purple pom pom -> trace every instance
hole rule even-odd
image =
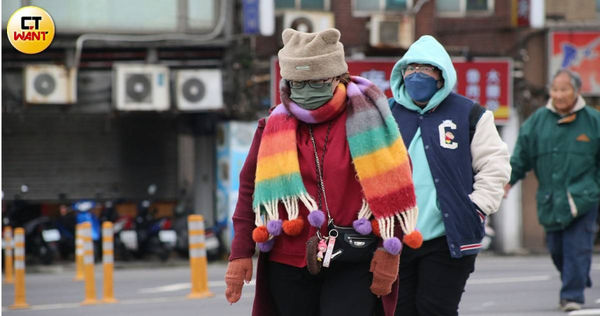
[[[371,233],[372,231],[372,227],[370,221],[365,218],[361,218],[353,221],[353,229],[362,235],[367,235]]]
[[[309,223],[314,227],[320,228],[322,226],[325,221],[325,215],[323,211],[319,210],[316,210],[309,213],[308,218]]]
[[[271,251],[274,245],[274,243],[275,239],[271,239],[263,243],[257,243],[258,247],[261,252],[267,252]]]
[[[273,236],[277,236],[281,234],[282,230],[282,220],[269,220],[267,223],[267,231]]]
[[[399,254],[403,247],[401,242],[397,237],[393,237],[388,239],[384,240],[383,245],[384,249],[389,253],[393,255],[395,255]]]

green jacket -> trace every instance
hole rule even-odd
[[[557,123],[561,117],[555,111],[550,101],[544,108],[538,109],[532,116],[525,121],[520,130],[519,135],[511,160],[512,171],[510,183],[512,185],[524,177],[527,171],[533,169],[540,185],[536,196],[537,202],[537,212],[539,221],[544,227],[546,231],[554,231],[561,230],[570,224],[573,219],[589,211],[597,211],[591,207],[598,204],[600,199],[600,112],[586,105],[580,95],[573,111],[576,115],[575,119],[570,122]]]

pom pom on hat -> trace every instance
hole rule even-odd
[[[404,236],[403,240],[405,244],[411,248],[415,249],[420,248],[423,242],[423,238],[421,234],[418,230],[414,230],[414,231]]]
[[[271,235],[276,236],[280,235],[282,231],[282,220],[276,219],[278,220],[269,220],[267,223],[267,230]]]
[[[289,220],[285,220],[283,223],[283,230],[287,235],[292,236],[296,236],[300,234],[303,229],[304,223],[304,221],[300,218],[295,218],[297,219]]]
[[[267,252],[271,251],[274,245],[275,238],[264,242],[258,243],[257,244],[258,247],[261,252]]]
[[[361,234],[362,235],[367,235],[371,233],[373,229],[372,228],[371,222],[370,222],[365,218],[359,218],[361,219],[354,220],[352,225],[353,225],[354,230]]]
[[[315,210],[311,212],[310,212],[308,216],[308,220],[311,226],[318,228],[322,226],[325,221],[325,215],[323,211],[319,210]]]
[[[389,253],[393,255],[395,255],[399,254],[402,249],[402,244],[400,240],[396,237],[394,237],[384,240],[383,245],[384,249]]]
[[[253,240],[257,243],[262,243],[268,240],[269,234],[266,227],[264,226],[260,226],[258,227],[257,227],[253,230],[252,235]]]

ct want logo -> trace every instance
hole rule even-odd
[[[19,9],[12,14],[8,21],[7,28],[7,35],[10,42],[16,49],[25,54],[36,54],[46,49],[51,43],[55,34],[55,28],[53,20],[45,10],[35,6],[27,6]]]
[[[456,130],[457,128],[456,124],[450,120],[445,120],[438,126],[440,142],[440,146],[444,148],[452,149],[456,149],[458,147],[458,143],[454,141],[455,135],[449,130]]]

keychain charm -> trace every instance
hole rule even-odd
[[[317,259],[319,262],[323,261],[324,254],[327,248],[327,244],[325,240],[326,239],[320,239],[318,244],[318,248]]]
[[[337,236],[338,235],[337,230],[333,229],[329,232],[328,242],[326,251],[323,263],[323,267],[329,267],[330,262],[331,260],[332,254]]]

